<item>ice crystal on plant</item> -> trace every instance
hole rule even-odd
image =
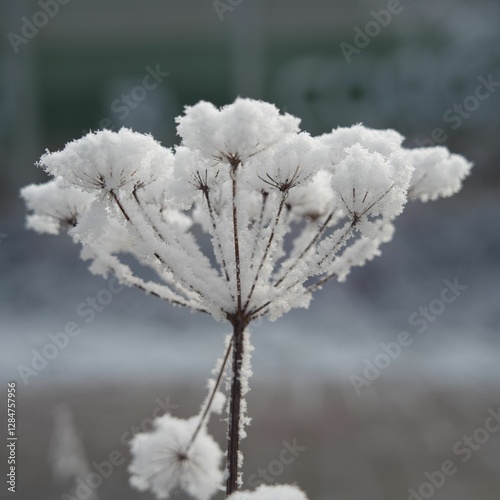
[[[274,320],[292,308],[308,306],[312,292],[330,277],[345,277],[351,267],[374,257],[391,231],[381,231],[402,211],[407,199],[433,199],[456,192],[472,164],[442,147],[407,150],[401,147],[403,137],[393,130],[377,131],[358,125],[336,129],[316,138],[298,130],[299,119],[279,112],[273,105],[241,98],[219,110],[205,101],[188,108],[177,120],[182,143],[173,153],[149,136],[126,130],[94,132],[68,144],[62,151],[44,154],[39,163],[56,179],[43,186],[30,186],[22,191],[32,213],[27,224],[40,232],[57,233],[65,224],[75,240],[83,245],[83,256],[93,261],[90,269],[101,274],[115,273],[122,283],[139,287],[174,303],[212,314],[218,321],[238,313],[250,320],[265,315]],[[132,254],[140,263],[155,270],[160,280],[146,283],[120,260],[123,252]],[[209,234],[216,263],[215,267],[207,250],[201,247],[194,226]]]
[[[123,285],[133,286],[176,305],[212,315],[216,320],[230,322],[234,329],[216,380],[210,381],[211,392],[203,404],[195,431],[194,420],[181,421],[168,415],[159,420],[154,434],[136,436],[133,445],[132,483],[141,488],[151,488],[162,499],[178,486],[200,498],[208,498],[216,481],[219,450],[205,432],[206,419],[225,404],[218,387],[230,354],[233,358],[229,387],[228,493],[233,493],[242,477],[237,465],[243,458],[238,447],[248,421],[245,397],[251,372],[248,324],[264,315],[273,321],[292,309],[308,306],[314,292],[331,279],[344,280],[354,266],[361,266],[380,254],[380,246],[392,238],[395,220],[409,200],[429,201],[457,193],[473,164],[443,147],[408,149],[402,147],[403,136],[392,130],[373,130],[359,124],[314,137],[299,128],[300,120],[265,102],[238,98],[235,102],[219,109],[206,101],[187,108],[177,121],[181,144],[173,150],[164,147],[149,136],[125,129],[92,133],[70,143],[61,151],[44,153],[39,163],[54,179],[44,185],[24,187],[22,194],[30,211],[27,225],[35,231],[56,234],[65,227],[74,241],[82,245],[82,258],[90,261],[90,271],[103,276],[113,273]],[[251,498],[305,498],[285,487],[263,487],[253,493],[240,493]],[[153,271],[154,280],[143,279],[140,267]],[[130,254],[140,265],[135,267],[123,258]],[[187,446],[189,436],[198,436]]]

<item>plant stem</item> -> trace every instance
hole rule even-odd
[[[195,431],[185,451],[187,453],[190,449],[203,425],[209,416],[212,410],[212,404],[216,394],[220,386],[227,364],[231,352],[232,346],[232,342],[228,342],[228,346],[226,348],[225,354],[220,367],[218,375],[213,388],[209,394],[204,410],[201,414],[199,422]]]
[[[238,490],[238,456],[240,436],[241,399],[242,395],[241,376],[241,369],[243,360],[244,342],[243,344],[244,331],[247,325],[247,320],[238,315],[232,319],[233,327],[232,350],[232,375],[228,427],[227,469],[228,474],[226,486],[226,494],[229,495]]]

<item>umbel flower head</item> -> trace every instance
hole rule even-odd
[[[27,227],[41,233],[54,234],[58,234],[62,228],[74,228],[82,216],[87,210],[94,199],[92,195],[79,189],[71,187],[65,188],[61,179],[57,178],[42,185],[31,185],[24,187],[21,191],[21,196],[25,201],[27,206],[33,213],[27,217]]]
[[[55,153],[46,152],[39,162],[55,180],[43,186],[25,188],[22,193],[32,213],[27,225],[40,232],[56,233],[65,226],[75,241],[83,245],[82,257],[92,260],[91,271],[104,275],[114,272],[121,282],[193,310],[207,312],[219,320],[242,316],[248,321],[265,315],[274,320],[292,308],[307,307],[314,291],[330,278],[344,279],[353,266],[361,265],[378,254],[379,246],[390,239],[393,219],[401,213],[408,199],[431,200],[457,192],[472,165],[459,155],[452,155],[443,147],[408,150],[401,146],[403,137],[393,130],[377,131],[358,125],[336,129],[317,138],[300,131],[298,118],[281,113],[271,104],[249,99],[239,99],[219,110],[206,101],[185,109],[185,114],[177,119],[181,144],[173,153],[149,136],[126,130],[90,133]],[[157,273],[159,281],[145,281],[120,259],[125,252]],[[199,228],[208,235],[212,249],[200,244]]]
[[[168,151],[163,148],[150,136],[123,128],[117,133],[107,130],[87,134],[84,138],[69,143],[62,152],[47,153],[41,157],[39,164],[51,175],[63,179],[67,184],[91,192],[101,191],[110,192],[122,189],[131,189],[143,183],[148,183],[151,178],[151,169],[160,156],[164,155],[168,156]]]

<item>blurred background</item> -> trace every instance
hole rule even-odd
[[[249,488],[260,482],[297,482],[312,500],[396,500],[413,498],[498,500],[500,492],[500,432],[480,432],[491,411],[500,411],[499,323],[500,181],[500,2],[489,0],[352,1],[244,0],[133,1],[129,0],[5,0],[0,3],[0,340],[0,377],[3,383],[16,380],[18,421],[18,496],[24,500],[55,499],[72,493],[73,474],[85,482],[112,453],[121,458],[108,477],[92,475],[99,487],[81,487],[79,499],[153,499],[127,486],[128,441],[135,432],[148,430],[159,408],[185,418],[196,413],[204,394],[205,380],[222,351],[227,327],[130,290],[109,294],[110,283],[90,275],[75,246],[65,237],[38,236],[24,229],[25,210],[18,194],[20,187],[46,178],[34,165],[45,149],[56,150],[92,129],[129,127],[151,133],[167,147],[177,143],[174,118],[201,98],[222,106],[240,96],[264,99],[301,118],[303,129],[316,134],[359,122],[374,128],[395,128],[406,137],[406,146],[444,145],[476,163],[458,196],[431,204],[411,203],[398,221],[394,240],[382,249],[384,255],[351,274],[345,284],[329,283],[306,311],[296,311],[277,322],[253,325],[254,371],[248,409],[254,419],[245,442],[245,483]],[[72,321],[83,329],[44,366],[36,365],[36,355]],[[402,330],[409,333],[413,342],[384,368],[367,371]],[[440,469],[447,459],[457,466],[440,487],[429,483],[428,474]],[[447,280],[463,287],[453,304],[439,301]],[[302,450],[291,464],[280,463],[280,452],[295,440]],[[223,445],[225,422],[216,417],[210,426]],[[97,299],[94,318],[82,315],[81,303]],[[470,454],[456,454],[463,447],[464,436],[474,436]],[[0,499],[11,495],[2,485]]]

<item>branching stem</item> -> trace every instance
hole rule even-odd
[[[240,263],[239,232],[238,234],[238,214],[236,201],[237,193],[236,166],[232,168],[232,207],[233,229],[234,250],[235,256],[236,286],[237,284],[237,309],[238,313],[242,313],[242,299],[241,286]]]
[[[200,418],[199,422],[195,431],[186,449],[186,453],[188,453],[191,447],[204,423],[210,413],[212,404],[216,394],[220,386],[232,348],[232,342],[228,342],[228,345],[215,383],[212,389],[208,400],[205,408]]]
[[[279,279],[274,286],[276,287],[280,285],[286,278],[286,274],[296,267],[301,260],[319,239],[323,233],[333,216],[334,212],[332,211],[318,229],[316,234],[305,248],[301,252],[293,262],[286,270],[286,273],[282,275]]]
[[[281,197],[280,202],[276,216],[274,220],[272,229],[267,242],[266,247],[258,268],[255,275],[248,297],[245,303],[244,308],[246,310],[252,297],[254,291],[259,279],[261,271],[265,263],[267,258],[273,241],[275,237],[276,231],[285,203],[287,196],[287,191],[283,191]]]

